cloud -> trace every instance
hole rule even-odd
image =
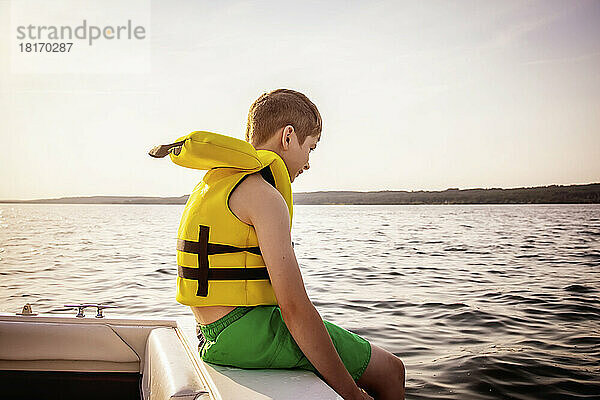
[[[565,14],[561,12],[550,15],[536,17],[512,25],[498,33],[492,42],[493,43],[492,47],[506,47],[514,43],[527,34],[534,31],[555,21]]]
[[[599,57],[600,57],[600,51],[589,53],[576,56],[556,58],[542,59],[538,60],[534,60],[523,63],[523,65],[538,65],[543,64],[566,63],[571,63],[585,61]]]

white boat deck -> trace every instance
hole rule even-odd
[[[300,370],[266,369],[242,369],[211,364],[203,362],[196,351],[194,356],[205,376],[209,377],[209,385],[213,385],[217,388],[223,399],[231,399],[238,398],[264,400],[268,399],[283,400],[316,399],[330,400],[343,399],[313,372]],[[197,349],[198,341],[196,334],[195,321],[191,319],[177,319],[180,328],[191,348]]]
[[[50,314],[31,316],[22,316],[0,313],[0,375],[2,370],[43,371],[135,372],[143,373],[142,390],[145,400],[177,399],[241,399],[256,400],[341,399],[330,387],[312,372],[300,370],[242,369],[205,363],[199,358],[195,322],[193,318],[181,318],[176,320],[123,317],[115,318],[107,317],[100,319],[90,315],[84,318]]]

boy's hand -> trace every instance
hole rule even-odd
[[[281,194],[258,174],[251,174],[232,193],[229,203],[230,207],[238,218],[254,226],[261,251],[285,324],[303,353],[334,390],[346,399],[371,399],[366,393],[361,392],[342,362],[318,312],[314,307],[307,295],[299,267],[291,243],[288,208]]]

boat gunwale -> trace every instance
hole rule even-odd
[[[69,315],[41,314],[26,316],[7,313],[0,313],[0,321],[13,322],[37,322],[52,323],[99,324],[108,324],[134,326],[145,326],[167,327],[176,328],[179,326],[177,320],[164,318],[141,319],[138,317],[125,316],[97,318],[93,317],[85,317],[81,318]]]

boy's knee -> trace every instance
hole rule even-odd
[[[405,375],[405,367],[401,359],[392,353],[372,344],[372,350],[371,359],[363,375],[359,381],[359,383],[368,388],[376,388],[382,385],[387,387],[391,385],[395,387],[400,384],[404,385]]]
[[[405,368],[404,364],[400,358],[391,353],[388,353],[387,362],[388,360],[388,377],[391,377],[396,382],[401,382],[404,386],[405,376]]]
[[[406,372],[405,373],[405,368],[404,364],[400,358],[396,356],[394,356],[397,367],[397,372],[398,376],[403,384],[404,384],[405,380],[405,376]]]

